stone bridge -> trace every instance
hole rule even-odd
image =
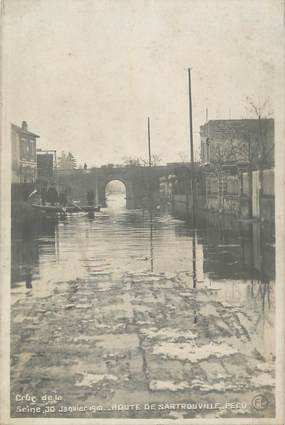
[[[80,201],[81,204],[87,204],[87,192],[91,190],[94,191],[97,206],[98,205],[106,206],[106,187],[108,183],[114,180],[119,180],[125,185],[126,191],[126,208],[131,209],[141,208],[147,206],[150,199],[154,202],[159,201],[159,185],[160,177],[164,176],[168,176],[172,169],[169,165],[164,166],[155,166],[151,167],[143,166],[103,166],[99,168],[92,168],[88,170],[71,170],[57,171],[57,175],[56,180],[59,190],[63,190],[67,189],[69,199],[75,201]]]

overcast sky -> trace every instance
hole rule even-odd
[[[188,91],[187,68],[192,67],[193,112],[195,145],[199,147],[199,126],[204,123],[207,106],[210,119],[229,119],[230,109],[232,118],[250,117],[245,99],[249,95],[256,103],[272,96],[276,77],[276,58],[280,57],[283,33],[282,22],[282,2],[277,0],[102,0],[5,0],[6,23],[4,37],[5,57],[6,61],[4,86],[7,97],[6,119],[17,124],[26,119],[30,130],[40,134],[38,147],[72,152],[80,163],[91,165],[107,163],[119,163],[124,156],[147,156],[147,116],[151,117],[152,151],[163,155],[164,161],[179,160],[179,152],[189,153]]]

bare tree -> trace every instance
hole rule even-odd
[[[246,100],[248,105],[247,109],[249,112],[254,114],[259,119],[266,118],[272,115],[272,112],[270,112],[270,101],[268,97],[264,100],[255,101],[247,95]]]
[[[159,154],[154,153],[154,154],[151,155],[151,164],[152,166],[156,166],[160,164],[161,164],[162,160],[162,156]],[[145,166],[148,166],[149,164],[149,160],[144,158],[140,158],[141,164]]]
[[[139,157],[124,156],[122,159],[124,167],[125,166],[140,166],[142,165],[141,160]]]
[[[152,165],[156,166],[161,164],[162,160],[162,156],[161,154],[157,154],[155,153],[151,155],[151,159]]]
[[[63,150],[58,160],[58,168],[68,170],[77,168],[76,167],[76,160],[72,153],[70,152],[69,152],[66,154]]]
[[[181,162],[186,163],[184,162],[189,162],[189,154],[186,153],[188,152],[183,151],[179,151],[181,152],[177,152],[179,153],[177,154]]]
[[[128,166],[148,166],[149,164],[149,160],[141,157],[136,157],[126,156],[122,158],[123,161],[123,165]],[[156,166],[160,164],[162,161],[162,156],[159,154],[155,154],[155,153],[151,155],[151,164],[152,166]]]
[[[255,144],[255,145],[251,147],[251,152],[255,151],[255,153],[258,158],[258,162],[264,166],[268,165],[269,159],[269,155],[272,151],[274,147],[273,143],[271,146],[268,143],[266,132],[263,120],[268,118],[273,115],[271,109],[269,97],[262,101],[255,101],[248,97],[246,98],[248,105],[248,110],[255,115],[258,119],[258,139]],[[252,162],[252,153],[249,159]],[[247,139],[250,135],[246,135]]]

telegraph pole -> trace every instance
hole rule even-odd
[[[150,119],[148,116],[148,147],[149,163],[149,167],[153,166],[152,165],[151,160],[151,148],[150,133]]]
[[[196,288],[197,282],[196,259],[196,213],[195,203],[196,201],[196,190],[194,178],[195,178],[194,173],[194,157],[193,134],[193,130],[192,107],[192,99],[191,76],[191,70],[192,69],[188,68],[188,76],[189,98],[189,116],[190,138],[190,157],[192,169],[191,181],[192,203],[192,219],[193,231],[194,231],[192,239],[192,267],[193,277],[192,275],[193,283],[193,288]],[[196,317],[194,321],[198,320]],[[207,113],[208,116],[208,110]]]
[[[191,70],[192,69],[188,68],[188,73],[189,95],[189,118],[190,140],[190,157],[192,172],[191,180],[192,198],[192,217],[193,227],[195,227],[196,221],[195,201],[196,201],[195,191],[194,172],[194,156],[193,135],[193,129],[192,108],[192,99],[191,78]]]
[[[192,98],[191,79],[191,68],[188,68],[188,77],[189,95],[189,115],[190,133],[190,154],[191,164],[195,163],[194,162],[194,156],[193,137],[193,129],[192,110]]]

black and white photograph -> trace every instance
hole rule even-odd
[[[236,424],[282,424],[282,356],[280,348],[284,337],[283,300],[278,265],[284,259],[278,247],[283,209],[275,200],[282,189],[283,134],[279,129],[284,93],[284,1],[274,0],[2,0],[1,71],[3,142],[1,154],[1,227],[3,238],[1,277],[2,334],[5,334],[2,389],[3,425],[41,423],[90,423],[124,423],[225,424],[232,418]]]

